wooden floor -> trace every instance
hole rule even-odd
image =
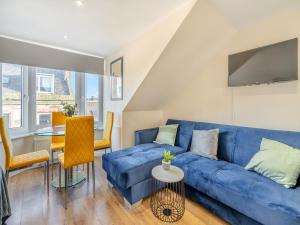
[[[96,195],[95,200],[92,195],[92,182],[83,184],[82,186],[69,191],[68,208],[66,211],[63,206],[63,193],[50,188],[50,195],[48,199],[44,186],[43,175],[43,170],[38,168],[25,171],[13,176],[9,180],[9,188],[12,211],[12,215],[7,222],[8,225],[41,225],[94,225],[111,225],[109,224],[120,225],[165,224],[156,219],[153,215],[149,206],[149,199],[144,200],[140,206],[132,210],[126,207],[117,191],[108,187],[104,172],[100,166],[101,162],[97,156],[96,165]],[[180,221],[172,224],[197,225],[220,225],[228,224],[197,204],[187,200],[185,213],[183,217]]]

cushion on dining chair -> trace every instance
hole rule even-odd
[[[64,142],[60,142],[56,143],[51,143],[50,148],[51,152],[52,151],[62,150],[64,147]]]
[[[15,156],[13,156],[11,161],[10,164],[9,169],[14,169],[23,167],[30,166],[36,163],[44,162],[49,160],[50,157],[48,151],[46,150],[39,150],[41,151],[37,151],[23,154]]]
[[[111,143],[107,140],[101,139],[103,140],[96,140],[94,143],[94,148],[96,149],[100,149],[107,148],[111,147]]]

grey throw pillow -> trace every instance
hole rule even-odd
[[[213,159],[217,160],[217,156],[218,142],[219,129],[214,129],[210,130],[193,130],[193,134],[191,147],[190,151],[195,154],[212,159]]]

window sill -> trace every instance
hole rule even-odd
[[[105,129],[101,126],[95,126],[95,130],[98,131],[103,131]]]
[[[12,134],[11,133],[10,138],[12,141],[15,140],[23,138],[32,136],[34,133],[30,132],[25,132],[27,133],[22,133]],[[0,140],[0,143],[2,143],[2,140]]]

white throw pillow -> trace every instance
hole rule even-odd
[[[208,158],[217,160],[218,139],[219,133],[219,129],[213,129],[211,130],[193,130],[193,134],[191,147],[190,151],[195,154]]]

